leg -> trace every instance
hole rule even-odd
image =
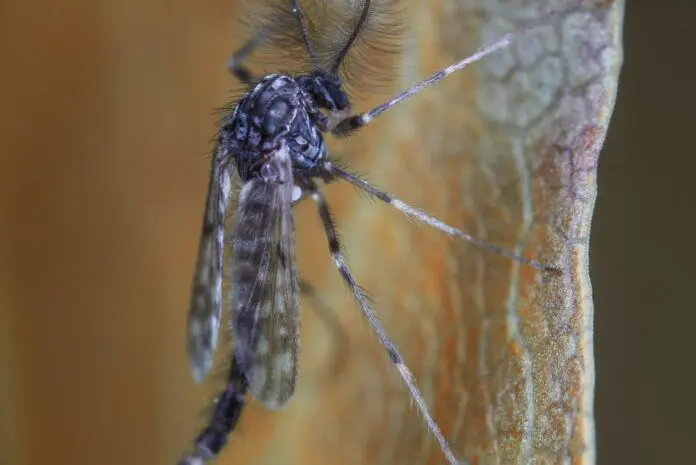
[[[235,428],[240,418],[245,402],[245,396],[248,386],[244,375],[239,371],[237,362],[233,357],[226,390],[216,399],[214,411],[207,427],[196,439],[194,452],[184,457],[179,461],[177,465],[202,465],[216,458],[226,443],[229,435]]]
[[[391,361],[397,369],[401,377],[406,384],[412,398],[415,402],[421,415],[431,433],[437,440],[450,465],[457,465],[458,463],[448,443],[437,424],[433,419],[410,371],[405,364],[396,347],[389,338],[381,324],[371,308],[369,301],[364,292],[354,279],[340,249],[339,237],[329,209],[322,195],[317,188],[313,185],[312,197],[317,203],[320,216],[324,225],[330,251],[334,262],[341,275],[360,307],[364,316],[376,332],[387,352]]]
[[[349,357],[350,345],[350,340],[345,329],[337,318],[331,306],[320,297],[312,284],[300,278],[299,281],[299,287],[301,294],[305,296],[310,302],[310,307],[314,310],[321,321],[335,336],[334,346],[338,348],[335,359],[331,362],[331,371],[325,375],[332,378],[340,373],[346,362]]]
[[[385,192],[378,189],[359,177],[329,162],[325,162],[322,168],[326,174],[346,180],[359,189],[394,207],[403,213],[421,223],[426,224],[454,237],[459,237],[471,243],[481,249],[486,250],[542,271],[558,271],[557,267],[546,265],[534,260],[518,255],[499,246],[486,242],[458,229],[454,228],[422,211],[411,206]]]
[[[354,115],[347,118],[338,123],[332,132],[335,136],[345,136],[358,129],[368,124],[382,113],[406,99],[433,85],[447,76],[481,59],[486,56],[506,47],[513,41],[513,34],[507,34],[493,43],[480,49],[472,55],[457,62],[435,73],[429,77],[415,84],[388,101],[364,113]]]
[[[247,57],[252,53],[254,49],[266,41],[269,35],[269,27],[258,29],[247,43],[230,57],[227,63],[227,67],[230,72],[241,81],[247,84],[253,84],[254,80],[249,69],[242,64]],[[317,59],[314,47],[309,38],[309,34],[304,15],[297,0],[293,0],[293,7],[292,11],[298,22],[304,43],[311,58],[315,66]]]
[[[433,85],[453,73],[489,55],[507,47],[515,40],[537,27],[544,24],[552,23],[560,18],[557,11],[551,11],[543,14],[524,27],[515,32],[509,33],[491,43],[480,48],[473,54],[435,73],[429,77],[415,84],[388,101],[364,113],[353,115],[339,122],[331,132],[337,136],[345,136],[367,124],[384,112],[406,99]],[[568,8],[561,13],[567,14]],[[572,9],[580,7],[576,5]]]
[[[293,0],[293,8],[292,10],[298,22],[302,38],[308,53],[310,57],[315,68],[319,68],[319,65],[316,51],[314,46],[309,36],[309,29],[306,22],[304,12],[303,12],[298,0]]]
[[[238,79],[242,82],[251,85],[255,81],[249,69],[242,64],[255,48],[266,41],[269,32],[265,29],[261,29],[254,34],[251,39],[248,40],[243,47],[236,52],[228,59],[227,66],[228,70]]]
[[[348,338],[343,328],[340,323],[336,318],[328,304],[318,295],[314,286],[307,281],[299,277],[299,290],[310,302],[312,308],[317,311],[318,316],[324,323],[330,329],[336,332],[340,338],[339,344],[344,348],[348,345]]]

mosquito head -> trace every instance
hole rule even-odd
[[[342,81],[338,75],[321,70],[317,70],[308,75],[298,77],[297,81],[300,87],[313,97],[318,107],[324,108],[333,111],[340,111],[345,109],[349,104],[349,99],[347,94],[342,87]]]

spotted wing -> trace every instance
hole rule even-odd
[[[294,255],[294,222],[291,207],[293,183],[291,164],[287,151],[284,147],[269,156],[259,178],[247,181],[242,187],[233,233],[232,246],[231,290],[234,303],[232,324],[235,338],[236,360],[247,380],[250,392],[269,409],[281,408],[291,397],[294,392],[299,367],[299,314],[298,285]]]
[[[214,353],[217,341],[221,315],[223,244],[226,211],[228,207],[231,187],[231,178],[226,165],[226,157],[218,151],[213,157],[211,172],[198,256],[188,317],[187,332],[187,350],[190,367],[194,379],[200,382],[212,366]]]

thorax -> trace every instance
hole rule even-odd
[[[313,99],[292,77],[281,74],[271,74],[262,80],[238,103],[230,117],[224,120],[221,129],[219,142],[233,155],[242,180],[248,179],[258,172],[264,161],[267,154],[279,148],[284,139],[290,152],[291,160],[295,169],[305,169],[313,167],[326,156],[326,146],[317,124],[319,112]]]

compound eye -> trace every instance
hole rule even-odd
[[[334,83],[330,82],[325,87],[326,91],[328,92],[331,105],[330,104],[331,109],[336,110],[342,110],[346,108],[349,104],[348,95],[340,88],[340,80],[337,86]]]
[[[343,110],[347,107],[349,103],[347,95],[343,92],[337,90],[333,96],[334,102],[338,110]]]
[[[337,88],[341,87],[342,81],[338,74],[333,74],[325,73],[323,77],[335,87]]]

